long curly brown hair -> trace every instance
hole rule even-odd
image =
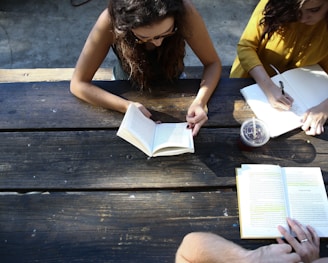
[[[178,78],[182,72],[184,67],[185,45],[185,39],[186,33],[184,27],[185,8],[183,0],[110,0],[108,7],[108,11],[112,25],[112,29],[115,35],[114,50],[120,61],[123,69],[129,76],[130,81],[142,89],[146,88],[149,89],[155,83],[160,80],[171,81]],[[156,48],[155,54],[150,55],[151,52],[146,50],[144,44],[138,44],[132,30],[133,29],[155,23],[169,17],[173,17],[175,22],[176,31],[174,35],[163,39],[162,45]]]
[[[261,38],[262,41],[265,37],[270,38],[274,32],[278,32],[283,33],[286,25],[289,23],[298,21],[300,17],[301,13],[301,9],[303,5],[307,0],[269,0],[264,9],[263,14],[264,16],[260,22],[260,24],[264,26],[264,32]],[[328,13],[326,16],[327,25],[328,27]]]

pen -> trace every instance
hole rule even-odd
[[[282,95],[285,95],[284,89],[284,85],[282,81],[279,81],[280,87],[281,87]]]

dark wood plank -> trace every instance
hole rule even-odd
[[[184,193],[166,192],[156,193],[125,192],[109,193],[104,192],[88,193],[76,193],[67,194],[61,193],[0,196],[0,209],[7,212],[0,214],[0,239],[2,244],[0,248],[1,262],[20,262],[20,258],[27,262],[168,262],[174,262],[174,254],[184,235],[192,231],[217,231],[226,236],[235,240],[239,239],[239,230],[236,198],[236,194],[232,192]]]
[[[0,196],[0,210],[5,212],[0,213],[0,255],[2,263],[13,262],[38,262],[149,262],[174,262],[174,256],[177,248],[185,234],[194,231],[203,231],[217,233],[239,244],[251,249],[274,242],[274,240],[240,240],[239,233],[239,225],[236,193],[215,191],[211,192],[134,192],[84,192],[14,195]],[[323,240],[321,254],[328,256],[327,240]]]
[[[174,254],[184,235],[192,231],[214,231],[233,240],[239,240],[239,229],[237,209],[236,194],[232,192],[224,193],[217,192],[199,193],[176,193],[172,192],[150,193],[129,192],[123,193],[109,193],[73,193],[69,194],[57,193],[38,195],[18,195],[0,196],[0,205],[1,211],[7,211],[0,214],[0,239],[2,244],[0,248],[1,262],[20,262],[20,258],[27,262],[151,262],[174,262]],[[262,242],[256,242],[253,246]]]
[[[123,115],[119,113],[90,105],[81,101],[72,95],[69,91],[69,81],[60,82],[12,83],[7,83],[1,84],[0,93],[0,129],[4,130],[21,129],[37,129],[72,128],[76,129],[85,128],[116,128],[120,125]],[[155,118],[165,122],[174,122],[185,121],[186,110],[195,96],[199,87],[200,80],[196,79],[179,80],[175,85],[161,87],[149,94],[145,92],[143,93],[131,88],[127,81],[102,81],[96,82],[101,88],[107,89],[118,95],[132,100],[141,102],[153,112]],[[232,80],[226,79],[222,79],[209,104],[209,119],[207,126],[237,126],[241,120],[253,114],[247,106],[240,95],[239,89],[253,81],[246,79],[238,79]]]
[[[328,137],[327,133],[317,137],[306,136],[303,132],[293,132],[269,141],[265,146],[251,151],[244,150],[239,147],[239,128],[208,129],[204,128],[195,139],[195,153],[175,156],[150,158],[133,146],[116,136],[116,131],[107,130],[87,131],[22,132],[2,132],[0,139],[0,163],[0,190],[16,190],[81,189],[123,189],[144,188],[159,189],[163,188],[228,187],[235,187],[235,168],[244,163],[265,163],[278,164],[282,166],[321,166],[326,183],[328,179]]]

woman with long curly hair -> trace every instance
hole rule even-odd
[[[328,0],[261,0],[255,9],[240,39],[237,49],[237,56],[231,70],[230,77],[236,78],[243,77],[252,77],[259,84],[272,106],[283,110],[287,110],[292,106],[293,98],[287,93],[282,94],[280,87],[274,84],[270,77],[274,75],[275,71],[271,68],[270,64],[274,65],[281,73],[293,68],[319,64],[328,74]],[[323,128],[328,116],[328,86],[327,88],[327,97],[323,102],[307,111],[302,117],[302,129],[309,135],[321,134],[324,130]]]
[[[111,48],[112,48],[118,59],[113,71],[114,78],[120,80],[125,79],[141,89],[151,90],[160,82],[171,82],[179,78],[184,69],[185,44],[189,45],[204,66],[203,76],[197,96],[189,107],[186,117],[188,124],[193,130],[193,135],[197,134],[200,128],[207,120],[206,105],[219,80],[221,72],[221,61],[215,50],[203,20],[190,0],[123,0],[117,1],[111,0],[107,9],[103,11],[89,35],[78,61],[72,77],[70,88],[74,95],[92,104],[125,113],[130,103],[135,103],[145,116],[150,117],[151,113],[140,103],[126,100],[102,89],[92,84],[92,78]]]

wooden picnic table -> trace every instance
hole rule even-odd
[[[174,262],[175,253],[184,235],[193,231],[210,231],[221,235],[251,250],[276,240],[240,240],[235,175],[235,168],[244,163],[259,163],[278,164],[282,166],[321,166],[326,186],[328,182],[328,132],[316,137],[307,136],[299,129],[270,140],[265,146],[251,151],[241,148],[239,144],[240,122],[254,115],[243,99],[239,91],[243,87],[252,83],[251,79],[234,79],[222,78],[208,105],[209,119],[195,139],[195,153],[175,156],[150,158],[133,146],[115,135],[124,114],[86,104],[70,94],[68,81],[53,82],[0,83],[0,258],[2,263],[13,262]],[[199,86],[200,79],[186,79],[148,94],[132,89],[126,81],[96,81],[96,84],[121,96],[143,103],[152,111],[154,118],[166,122],[184,121],[187,108],[194,97]],[[328,256],[328,239],[321,239],[321,256]]]

